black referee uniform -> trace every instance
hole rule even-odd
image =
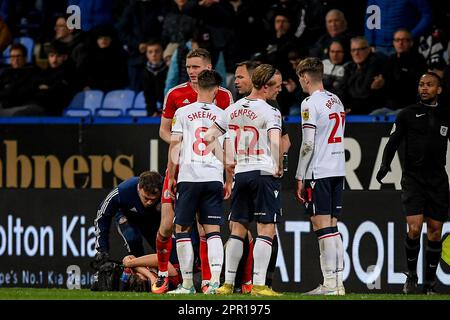
[[[449,196],[449,187],[447,174],[445,168],[446,163],[447,145],[449,139],[450,117],[450,109],[440,105],[432,106],[419,103],[403,109],[398,115],[388,142],[384,150],[382,161],[382,166],[389,168],[395,153],[403,140],[405,144],[405,154],[401,184],[402,188],[402,201],[404,212],[408,215],[422,214],[435,220],[444,222],[448,219]]]

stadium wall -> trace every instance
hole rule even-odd
[[[73,287],[74,274],[79,275],[81,287],[88,287],[92,280],[93,270],[88,265],[95,253],[93,223],[98,205],[112,188],[122,181],[147,169],[155,169],[164,173],[168,147],[158,139],[159,125],[153,119],[146,122],[124,121],[99,121],[95,123],[76,120],[26,123],[21,122],[1,124],[0,132],[0,287]],[[344,276],[347,292],[399,292],[405,279],[403,273],[405,265],[404,242],[406,227],[401,209],[400,192],[401,164],[397,155],[392,164],[393,171],[386,178],[387,185],[380,186],[375,178],[382,151],[392,126],[391,123],[356,122],[348,121],[346,125],[346,165],[347,173],[344,197],[344,213],[339,228],[342,233],[346,255]],[[289,171],[283,179],[283,218],[278,227],[280,246],[274,283],[274,288],[281,291],[306,291],[314,288],[321,280],[318,247],[315,236],[301,206],[295,201],[293,191],[300,139],[300,128],[295,122],[288,125],[292,146],[289,153]],[[438,270],[439,288],[440,292],[450,292],[450,269],[443,261]],[[125,248],[116,231],[111,229],[112,256],[117,259],[126,254]],[[450,233],[450,223],[444,224],[444,234]],[[421,250],[419,266],[423,265],[423,255]],[[423,272],[419,272],[420,284]]]

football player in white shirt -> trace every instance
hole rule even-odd
[[[205,293],[214,293],[220,284],[220,275],[223,263],[223,245],[220,234],[220,227],[223,223],[223,203],[224,195],[223,172],[223,163],[217,159],[212,150],[213,145],[207,146],[202,135],[211,127],[216,119],[222,116],[223,111],[213,103],[222,79],[216,71],[210,70],[204,70],[198,76],[198,95],[197,102],[176,111],[173,120],[171,141],[169,149],[168,180],[168,186],[172,193],[176,192],[175,219],[176,246],[183,282],[177,289],[168,293],[195,293],[193,277],[194,252],[191,240],[192,225],[196,220],[196,213],[199,213],[198,220],[206,232],[208,256],[211,273],[210,285]],[[232,177],[228,178],[225,189],[225,198],[230,197]],[[177,182],[175,182],[176,167],[179,163],[179,169]]]
[[[337,228],[337,221],[341,214],[342,208],[342,196],[345,172],[344,127],[345,113],[343,105],[338,97],[324,89],[322,80],[323,74],[323,64],[318,58],[308,58],[301,61],[296,70],[303,91],[310,95],[301,103],[302,131],[302,139],[296,176],[297,182],[296,196],[298,201],[305,205],[305,213],[309,215],[319,243],[320,253],[320,263],[323,275],[324,281],[319,287],[307,293],[313,295],[345,295],[345,290],[343,284],[343,264],[344,254],[341,236]]]
[[[281,213],[281,178],[283,172],[282,163],[281,134],[281,115],[278,109],[271,107],[265,100],[274,99],[281,89],[282,80],[281,73],[271,65],[263,64],[255,69],[252,76],[253,88],[249,96],[240,100],[226,109],[222,119],[216,119],[214,126],[209,129],[205,136],[207,142],[212,142],[219,136],[229,131],[230,141],[234,141],[236,158],[235,175],[235,182],[232,193],[230,220],[234,222],[225,252],[225,283],[215,292],[219,294],[231,294],[234,288],[236,272],[243,253],[243,243],[250,224],[254,219],[257,223],[257,236],[254,247],[254,265],[252,295],[271,296],[280,295],[265,285],[267,269],[271,255],[273,238],[275,234],[275,226]]]

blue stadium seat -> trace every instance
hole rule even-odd
[[[32,62],[34,51],[35,43],[33,39],[29,37],[18,37],[20,38],[15,38],[12,43],[20,43],[26,47],[27,51],[27,62],[30,63]],[[11,46],[9,46],[3,51],[2,56],[2,63],[6,64],[10,64],[10,50]]]
[[[19,37],[14,40],[15,43],[19,43],[23,45],[27,48],[27,62],[30,63],[32,62],[32,58],[34,53],[35,41],[30,37]]]
[[[101,108],[97,110],[96,114],[99,116],[113,117],[126,115],[127,113],[126,111],[132,107],[135,95],[135,91],[127,89],[122,90],[116,90],[108,92],[105,97]]]
[[[94,116],[97,109],[101,107],[104,94],[102,90],[89,90],[85,91],[82,91],[76,94],[72,100],[69,106],[65,109],[64,114],[65,116],[80,117]]]
[[[143,117],[147,116],[147,113],[145,99],[143,91],[140,91],[136,96],[133,105],[133,107],[127,110],[127,115],[134,117]]]
[[[132,108],[127,110],[127,115],[133,117],[146,117],[147,115],[147,111],[146,109],[142,109]]]
[[[144,92],[142,91],[140,91],[136,96],[133,106],[134,109],[146,109],[146,105],[145,101]]]

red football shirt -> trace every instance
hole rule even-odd
[[[167,94],[165,98],[163,108],[163,112],[162,116],[169,119],[172,119],[177,109],[197,101],[197,93],[191,86],[190,82],[186,82],[171,89]],[[224,88],[220,87],[214,102],[218,107],[222,109],[226,109],[229,105],[233,103],[233,99],[230,91]]]

